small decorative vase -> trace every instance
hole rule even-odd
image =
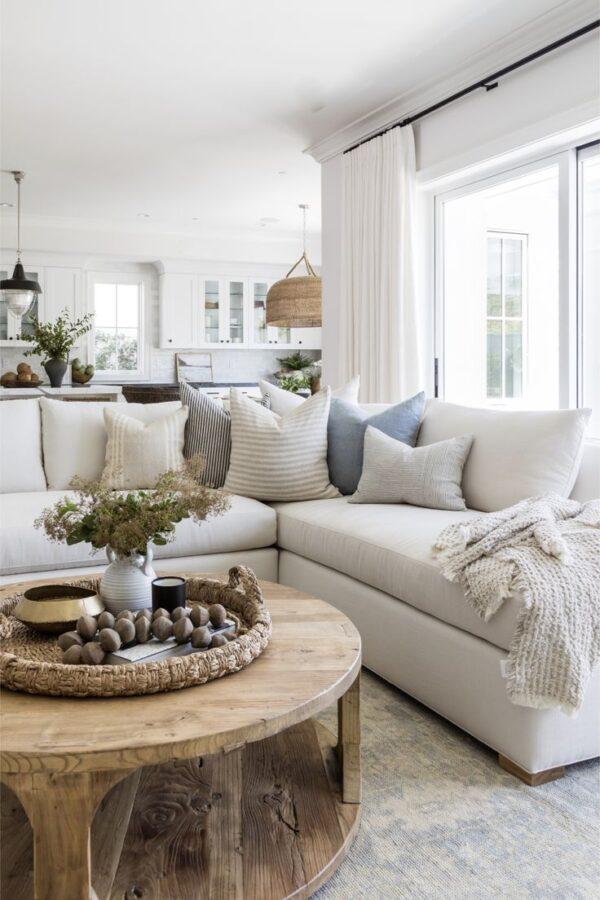
[[[44,364],[45,370],[50,380],[51,387],[56,388],[60,388],[65,374],[67,370],[67,362],[60,359],[48,359]]]
[[[106,608],[115,615],[125,609],[136,610],[152,607],[152,580],[157,577],[151,564],[153,555],[149,544],[145,555],[141,555],[134,551],[127,555],[115,553],[110,546],[106,548],[109,564],[104,572],[100,584],[100,594]]]

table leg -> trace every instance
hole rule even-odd
[[[342,775],[342,798],[345,803],[361,803],[361,770],[360,747],[360,672],[351,687],[338,701],[338,742],[337,747]]]
[[[97,807],[110,788],[127,775],[127,772],[104,772],[73,774],[49,773],[38,772],[33,774],[3,774],[2,779],[16,794],[28,815],[34,836],[34,900],[89,900],[95,896],[91,886],[90,830]]]

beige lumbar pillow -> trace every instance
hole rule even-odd
[[[280,416],[244,396],[238,389],[231,389],[231,449],[230,466],[224,487],[231,492],[256,499],[274,501],[290,501],[329,498],[339,496],[338,490],[330,483],[327,461],[327,427],[330,404],[330,390],[328,388],[312,396],[286,415]]]
[[[364,444],[363,471],[356,491],[348,501],[354,503],[403,503],[424,507],[448,510],[465,510],[466,506],[461,489],[462,472],[473,441],[472,435],[464,435],[424,447],[413,448],[385,434],[372,426],[368,426],[365,435]]]
[[[143,489],[154,488],[160,475],[167,471],[180,469],[184,462],[183,454],[185,427],[188,414],[187,406],[156,421],[146,424],[121,413],[118,408],[107,406],[103,412],[108,436],[105,467],[101,480],[111,489]]]

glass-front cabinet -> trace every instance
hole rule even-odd
[[[201,301],[203,308],[200,324],[200,343],[213,345],[222,342],[222,327],[221,320],[223,315],[224,307],[221,286],[221,282],[217,279],[208,279],[200,278]]]
[[[160,276],[160,347],[172,349],[235,347],[239,348],[284,349],[297,348],[320,349],[321,329],[293,329],[266,325],[266,301],[268,290],[274,279],[194,274],[165,273]]]
[[[266,325],[266,300],[270,283],[266,281],[258,281],[252,280],[251,284],[253,337],[253,346],[289,345],[291,341],[291,329],[271,326]]]
[[[227,293],[228,299],[228,311],[227,334],[225,339],[226,343],[237,344],[244,344],[246,340],[246,288],[244,280],[229,280],[227,285],[228,289]]]

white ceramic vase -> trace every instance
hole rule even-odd
[[[152,607],[151,584],[156,575],[152,565],[153,552],[149,544],[146,549],[146,554],[142,555],[134,551],[127,555],[115,553],[110,546],[106,548],[109,564],[103,574],[100,585],[100,594],[106,608],[115,615],[125,609],[136,610]]]

